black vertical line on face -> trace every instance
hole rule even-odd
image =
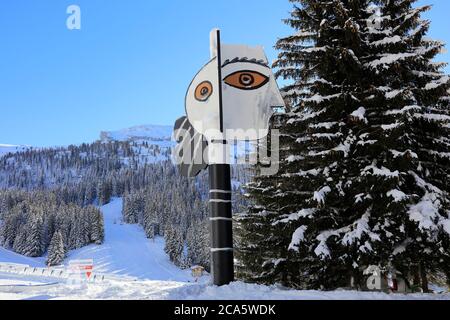
[[[221,57],[221,45],[220,34],[220,30],[217,30],[217,48],[218,76],[218,80],[219,106],[220,126],[220,130],[222,134],[223,132],[223,112],[222,93],[222,73],[221,64],[222,66]]]

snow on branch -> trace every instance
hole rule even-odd
[[[311,124],[309,127],[313,129],[326,129],[328,130],[337,125],[341,126],[345,124],[341,122],[323,122],[321,123],[315,124]]]
[[[363,235],[366,234],[369,236],[372,241],[381,241],[380,236],[377,234],[372,232],[369,227],[370,211],[368,210],[360,219],[355,222],[352,226],[348,227],[348,231],[343,235],[342,243],[348,246],[354,244],[357,240],[361,240]],[[367,247],[366,247],[363,249],[364,253]]]
[[[406,53],[388,54],[384,54],[380,56],[380,59],[375,60],[365,64],[366,67],[369,67],[374,69],[380,66],[383,66],[384,68],[388,68],[388,66],[399,61],[402,61],[409,58],[421,56],[425,55],[429,52],[433,50],[433,48],[424,48],[420,47],[422,48],[417,48],[414,52]]]
[[[382,125],[381,127],[384,131],[388,131],[393,130],[401,126],[401,123],[397,122],[392,124],[386,125]]]
[[[327,244],[328,239],[332,236],[339,236],[339,232],[337,231],[327,231],[323,232],[316,238],[319,242],[318,246],[315,248],[314,252],[319,258],[324,259],[325,259],[331,256],[329,248]]]
[[[310,218],[317,212],[317,208],[306,208],[308,209],[303,209],[297,212],[288,215],[284,215],[282,219],[273,223],[272,225],[275,226],[281,223],[285,224],[294,221],[296,221],[302,218]]]
[[[397,96],[401,94],[406,90],[391,90],[393,91],[386,92],[385,95],[386,99],[393,99],[397,97]]]
[[[288,250],[292,250],[298,252],[299,250],[298,246],[304,239],[304,235],[307,229],[307,227],[305,226],[301,226],[293,233],[291,242],[288,248]]]
[[[413,115],[415,118],[424,119],[430,121],[445,122],[449,122],[450,120],[450,116],[449,116],[442,114],[426,114],[416,113]]]
[[[323,205],[325,202],[325,198],[327,194],[331,192],[331,188],[328,186],[326,186],[324,187],[318,191],[314,192],[314,194],[313,198],[319,205]]]
[[[304,160],[305,158],[302,156],[295,155],[291,155],[287,157],[286,160],[289,163],[291,163]]]
[[[329,47],[327,46],[323,46],[325,47],[316,47],[306,48],[301,50],[302,53],[313,53],[322,52],[326,52]]]
[[[421,13],[426,11],[430,9],[431,7],[428,5],[424,6],[421,6],[414,9],[409,12],[404,14],[405,15],[398,17],[400,18],[398,19],[403,18],[404,23],[405,22],[413,18],[415,18],[419,16],[420,14]],[[396,26],[395,30],[399,29],[401,26],[401,25],[397,27]]]
[[[316,133],[312,135],[314,138],[321,139],[327,139],[331,141],[334,138],[338,138],[343,136],[344,135],[340,132],[336,133]]]
[[[287,121],[287,124],[294,124],[294,123],[303,121],[307,120],[312,119],[326,112],[326,109],[322,109],[322,110],[314,112],[309,111],[309,110],[300,114],[300,115],[294,118],[292,118]]]
[[[371,165],[364,168],[361,173],[364,176],[370,175],[386,177],[391,178],[398,178],[400,174],[399,171],[391,171],[388,169],[384,167],[378,168],[374,165]]]
[[[427,192],[421,200],[421,201],[414,205],[410,206],[409,211],[408,211],[410,220],[414,221],[418,223],[419,229],[425,230],[433,232],[437,232],[441,226],[445,232],[447,232],[450,236],[450,219],[442,217],[439,212],[442,206],[440,199],[438,198],[436,194]]]
[[[365,123],[368,123],[368,121],[366,117],[365,118],[366,110],[364,107],[360,107],[352,113],[351,114],[350,116],[361,121]]]
[[[293,36],[298,37],[303,37],[301,38],[308,37],[313,37],[318,35],[317,31],[311,32],[313,31],[299,31]]]
[[[426,192],[419,203],[410,206],[409,211],[408,210],[410,220],[417,222],[420,229],[435,232],[437,232],[441,226],[444,231],[450,234],[450,219],[443,217],[438,210],[442,209],[442,204],[440,198],[444,193],[440,189],[424,180],[412,171],[408,173],[414,177],[416,181],[416,185]]]
[[[387,196],[393,198],[394,200],[394,202],[400,202],[407,198],[407,195],[403,192],[397,189],[390,190],[392,191],[387,192]]]
[[[409,149],[404,152],[402,152],[395,150],[391,149],[393,150],[389,150],[389,151],[393,156],[395,158],[403,157],[407,156],[414,159],[418,159],[418,154],[410,150]]]
[[[450,159],[450,152],[440,152],[433,150],[422,148],[420,150],[429,154],[436,157]]]
[[[386,67],[398,61],[404,60],[408,58],[417,56],[417,53],[401,53],[399,54],[389,54],[381,55],[383,56],[379,59],[366,64],[366,66],[371,68],[375,68],[379,66],[384,66]]]
[[[340,93],[338,94],[337,94],[326,96],[322,96],[317,94],[311,97],[304,99],[305,102],[313,102],[318,104],[323,102],[326,101],[334,99],[339,97],[343,94]]]
[[[416,181],[416,185],[426,192],[430,192],[435,193],[440,195],[444,192],[435,186],[429,183],[428,183],[420,177],[413,171],[409,171],[408,173],[413,176]]]
[[[372,42],[371,45],[376,47],[389,44],[394,44],[402,41],[402,39],[400,36],[396,35],[391,37],[386,37],[381,40]]]
[[[357,242],[355,241],[361,240],[364,234],[368,235],[371,241],[382,241],[379,235],[371,231],[369,224],[370,216],[370,211],[368,210],[362,217],[350,225],[337,230],[329,230],[325,231],[320,234],[316,238],[319,242],[318,246],[315,248],[314,253],[320,258],[324,259],[330,256],[330,251],[327,242],[330,237],[339,237],[344,234],[340,242],[343,244],[348,246]],[[371,251],[372,249],[370,242],[366,241],[364,244],[359,247],[359,250],[363,252]]]
[[[315,169],[305,171],[301,170],[295,173],[287,173],[282,175],[282,177],[286,177],[287,178],[296,176],[300,177],[313,176],[317,176],[320,172],[319,170]]]
[[[445,76],[437,80],[433,81],[429,83],[425,86],[425,90],[433,90],[440,87],[441,86],[448,84],[450,80],[450,78],[449,76]]]
[[[415,105],[409,105],[411,106],[406,106],[401,109],[390,110],[385,112],[385,115],[395,115],[408,113],[408,112],[416,110],[421,110],[422,108],[421,106]]]

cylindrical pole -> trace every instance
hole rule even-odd
[[[234,280],[233,242],[232,231],[231,183],[230,164],[220,164],[210,164],[209,169],[210,198],[209,203],[210,210],[211,254],[211,271],[214,284],[219,286],[228,284]]]

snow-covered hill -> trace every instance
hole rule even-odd
[[[0,263],[6,263],[21,264],[28,265],[32,267],[44,267],[45,263],[45,258],[32,258],[21,255],[5,249],[4,248],[0,246]]]
[[[172,131],[172,126],[156,125],[141,125],[114,131],[104,131],[100,133],[100,141],[105,143],[117,141],[122,142],[131,142],[133,149],[139,156],[140,162],[145,163],[153,163],[170,159],[168,157],[169,152],[174,143],[171,139]]]
[[[174,145],[176,143],[172,139],[173,126],[163,125],[142,125],[115,131],[107,131],[101,132],[100,139],[102,142],[121,141],[129,141],[134,142],[139,146],[146,142],[151,145],[159,146],[162,150],[166,150]],[[233,144],[230,150],[230,155],[233,163],[237,163],[238,159],[243,157],[251,152],[252,148],[250,143],[238,142]]]
[[[107,142],[108,141],[143,141],[141,140],[158,142],[163,141],[170,141],[172,133],[172,127],[163,125],[141,125],[115,131],[105,131],[101,132],[100,137],[101,141]]]

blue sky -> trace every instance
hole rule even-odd
[[[229,43],[260,44],[265,47],[270,60],[277,56],[272,47],[277,38],[288,34],[292,31],[280,21],[288,15],[292,5],[286,0],[229,0],[161,1],[139,0],[128,1],[82,0],[2,0],[0,4],[0,111],[0,143],[23,144],[39,146],[65,145],[95,141],[102,130],[113,130],[141,124],[172,124],[176,118],[184,114],[184,97],[186,88],[197,71],[209,59],[209,32],[214,26],[222,29],[223,41]],[[450,0],[421,0],[418,4],[433,3],[435,8],[426,17],[432,20],[431,37],[450,42],[450,18]],[[66,8],[73,3],[79,5],[82,12],[82,29],[70,31],[66,27]],[[450,54],[445,54],[439,60],[450,62]]]

